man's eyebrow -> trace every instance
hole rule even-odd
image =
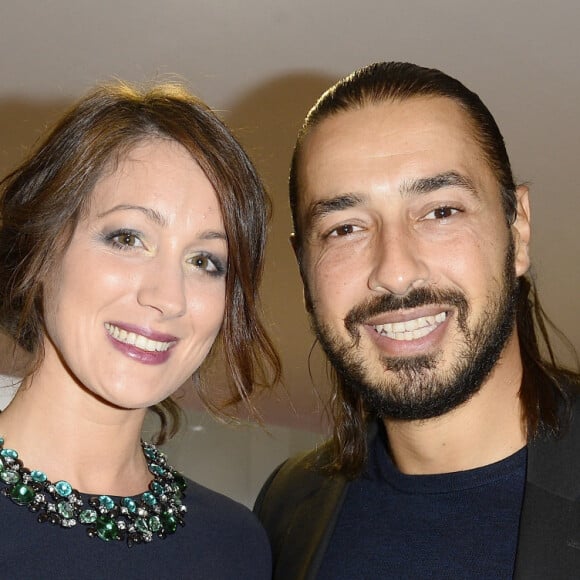
[[[338,196],[330,198],[318,200],[308,206],[306,214],[307,222],[309,226],[331,213],[355,207],[362,204],[363,200],[359,195],[353,194],[343,194]]]
[[[471,193],[477,197],[478,193],[472,180],[465,176],[454,171],[450,171],[431,176],[412,180],[404,182],[399,189],[402,196],[425,194],[447,187],[455,187],[464,189]]]
[[[167,220],[157,211],[153,209],[142,206],[127,204],[119,204],[97,215],[98,218],[102,218],[112,213],[119,211],[140,211],[151,221],[162,227],[167,227]]]

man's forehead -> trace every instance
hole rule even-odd
[[[477,197],[480,190],[486,190],[501,202],[500,187],[495,173],[477,137],[477,129],[464,109],[452,99],[441,97],[417,97],[410,99],[369,104],[359,108],[335,113],[314,126],[304,141],[297,169],[299,199],[297,207],[303,227],[308,227],[312,212],[322,204],[324,214],[334,198],[341,199],[347,196],[368,199],[369,192],[380,193],[397,192],[403,196],[410,190],[415,194],[420,191],[432,191],[445,187],[460,187]]]
[[[340,142],[342,139],[373,132],[380,128],[385,131],[392,130],[405,130],[411,132],[423,128],[426,120],[442,130],[446,129],[465,132],[466,136],[474,137],[475,127],[470,117],[460,105],[452,99],[439,96],[417,96],[404,99],[392,99],[383,101],[368,103],[362,106],[332,113],[318,122],[307,132],[302,144],[303,149],[308,149],[310,144],[323,140]]]
[[[367,105],[361,108],[340,112],[328,117],[312,128],[303,142],[298,165],[299,178],[302,186],[313,180],[320,187],[321,181],[364,177],[366,171],[376,173],[379,167],[392,175],[398,171],[408,172],[406,178],[422,177],[413,171],[423,171],[425,176],[454,170],[459,171],[472,164],[481,164],[484,156],[467,116],[455,102],[446,98],[427,98],[423,97]]]

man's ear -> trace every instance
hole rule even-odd
[[[297,237],[295,232],[292,232],[289,237],[289,240],[295,256],[299,264],[300,264],[300,262],[298,252],[298,242]]]
[[[292,232],[290,235],[289,240],[293,250],[295,257],[297,261],[303,285],[303,299],[306,311],[309,313],[312,313],[312,304],[310,299],[309,294],[306,288],[305,278],[303,272],[302,264],[301,251],[299,246],[299,242],[295,232]]]
[[[517,209],[516,218],[512,226],[512,232],[514,237],[515,253],[515,272],[517,277],[524,275],[530,269],[530,243],[531,233],[530,216],[529,193],[528,186],[521,185],[516,188],[516,195]]]

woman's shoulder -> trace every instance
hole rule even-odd
[[[271,571],[271,555],[270,544],[264,529],[255,515],[245,506],[186,477],[187,486],[184,501],[187,508],[185,532],[183,539],[188,536],[199,546],[200,542],[204,544],[203,554],[214,566],[226,558],[231,569],[239,571],[238,577],[269,578]]]
[[[244,505],[218,492],[208,488],[186,477],[187,485],[184,502],[187,507],[187,515],[188,525],[192,520],[203,521],[205,525],[217,528],[226,528],[230,533],[253,534],[258,538],[265,538],[263,528],[254,514]]]

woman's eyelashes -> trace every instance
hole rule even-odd
[[[212,254],[206,252],[202,252],[194,255],[187,260],[195,268],[204,271],[211,276],[218,277],[225,275],[226,271],[226,267],[223,260]]]
[[[114,248],[122,250],[130,250],[134,248],[144,248],[145,245],[142,239],[142,234],[138,231],[127,229],[120,229],[104,235],[104,239]]]
[[[146,241],[145,236],[142,232],[135,230],[125,228],[103,233],[101,237],[107,245],[113,248],[124,252],[129,251],[136,251],[149,250],[150,248]],[[227,270],[227,258],[223,259],[212,252],[204,251],[198,251],[185,257],[185,262],[196,270],[204,272],[212,276],[217,277],[225,275]]]

